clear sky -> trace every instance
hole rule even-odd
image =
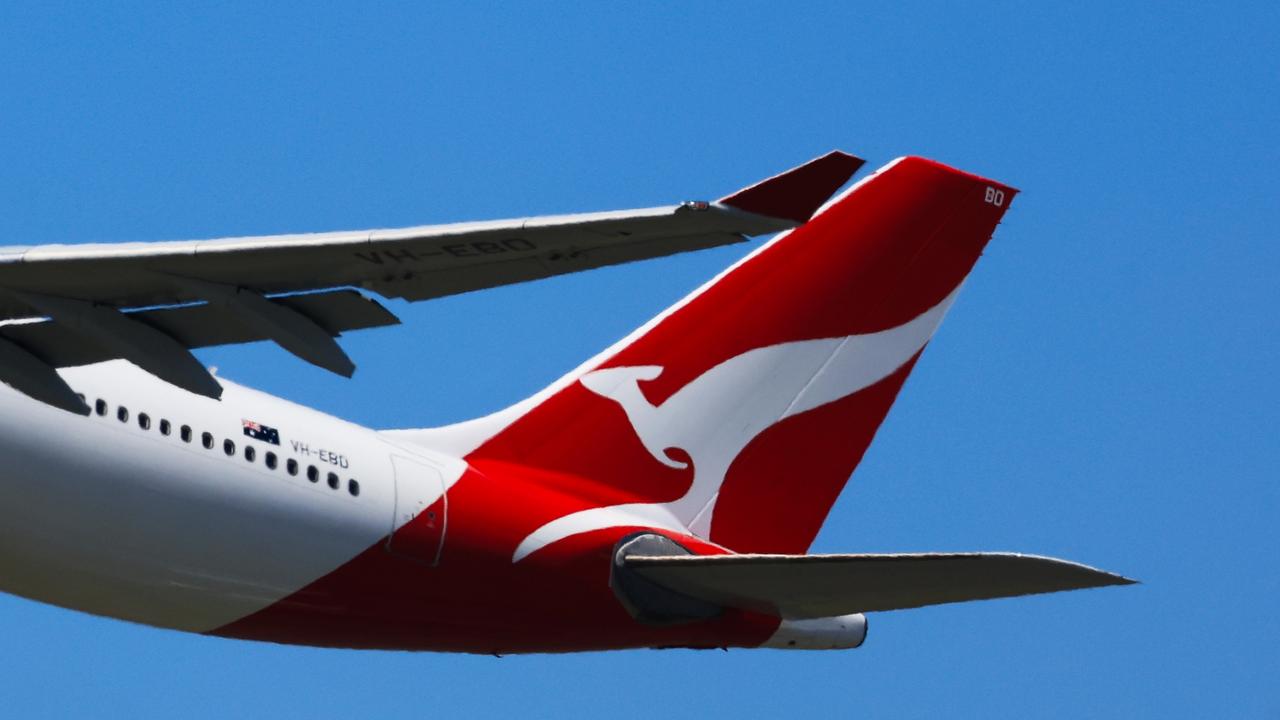
[[[0,595],[0,712],[11,716],[540,717],[607,714],[611,717],[1275,717],[1280,714],[1280,436],[1280,249],[1280,12],[1273,3],[1132,5],[1106,3],[802,4],[494,4],[270,3],[67,4],[0,4],[0,244],[152,240],[400,225],[646,206],[716,196],[836,147],[864,156],[873,168],[901,154],[921,154],[1008,182],[1023,190],[815,544],[813,551],[1014,550],[1061,556],[1142,579],[1142,586],[872,615],[867,644],[843,653],[636,651],[575,656],[491,657],[327,651],[205,638],[119,623]],[[345,344],[361,368],[350,382],[329,376],[268,345],[202,352],[226,377],[376,427],[427,426],[472,417],[524,397],[654,314],[749,249],[741,246],[410,306],[391,302],[404,326],[350,335]]]

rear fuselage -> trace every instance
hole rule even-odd
[[[220,401],[198,397],[153,378],[122,361],[63,371],[66,378],[95,411],[86,418],[55,409],[0,386],[0,569],[0,590],[66,607],[178,630],[314,645],[494,652],[547,651],[671,645],[758,645],[772,634],[778,621],[734,612],[697,626],[654,628],[634,622],[609,589],[609,554],[626,527],[576,537],[516,564],[512,548],[553,507],[583,504],[571,487],[550,487],[528,470],[512,466],[472,467],[466,462],[229,382]]]

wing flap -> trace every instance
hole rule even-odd
[[[796,619],[837,616],[853,613],[915,608],[929,605],[1017,596],[1134,583],[1130,579],[1071,562],[1047,557],[1007,553],[959,553],[951,554],[763,555],[696,556],[692,555],[627,556],[623,561],[628,569],[661,586],[700,600]]]
[[[245,322],[238,312],[222,304],[202,304],[130,312],[126,316],[159,330],[187,348],[198,348],[271,339]],[[37,320],[0,324],[0,336],[26,350],[52,367],[74,367],[118,358],[116,353],[86,339],[72,328],[47,320]],[[380,304],[353,290],[338,290],[272,298],[271,301],[293,309],[313,320],[335,337],[342,332],[397,324],[398,320]]]

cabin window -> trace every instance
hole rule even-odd
[[[319,472],[317,468],[313,465],[308,465],[306,475],[309,481],[314,482],[312,483],[318,482],[319,476]]]
[[[208,432],[203,432],[201,436],[202,445],[207,449],[212,449],[214,446],[214,439],[212,434]]]
[[[105,416],[107,412],[107,404],[105,400],[101,399],[97,399],[95,402],[95,411],[97,415],[101,416]]]
[[[264,460],[266,467],[273,470],[277,468],[277,455],[273,452],[269,451],[265,453]]]
[[[170,435],[171,431],[171,426],[170,422],[166,419],[160,419],[158,426],[159,431],[162,435],[166,436]]]
[[[330,487],[335,490],[339,488],[340,484],[340,479],[336,473],[331,472],[327,474],[327,482]]]
[[[119,421],[123,423],[128,421],[129,417],[129,413],[128,409],[124,406],[119,406],[116,414]]]
[[[299,468],[298,462],[294,459],[288,459],[286,465],[286,469],[289,475],[296,476],[298,472]]]
[[[151,426],[151,419],[147,413],[140,413],[137,418],[139,427],[144,430],[149,430]]]
[[[351,496],[355,497],[359,496],[360,490],[360,486],[358,481],[354,479],[348,479],[348,490]]]
[[[224,453],[228,456],[232,456],[236,453],[235,443],[230,439],[225,439],[223,445]]]
[[[256,449],[250,445],[246,445],[244,448],[244,457],[246,461],[250,462],[254,462],[256,455]]]
[[[186,425],[182,425],[180,429],[180,437],[183,442],[190,443],[192,439],[193,435],[191,427]]]

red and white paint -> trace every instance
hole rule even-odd
[[[219,402],[175,389],[122,361],[61,371],[76,392],[110,403],[108,415],[78,418],[0,387],[0,590],[63,606],[163,627],[233,637],[324,646],[507,653],[641,647],[754,647],[840,628],[857,635],[857,619],[785,624],[775,617],[732,609],[707,621],[660,627],[637,623],[609,589],[610,555],[619,538],[644,528],[669,535],[696,553],[805,552],[1013,197],[1015,190],[920,158],[893,161],[832,201],[803,226],[778,236],[658,317],[532,398],[487,417],[446,428],[377,432],[225,381]],[[244,418],[280,429],[278,448],[242,435]],[[319,467],[319,483],[284,471],[288,458]],[[262,462],[268,450],[280,456],[275,470]],[[341,475],[338,491],[325,483],[329,471]],[[155,429],[162,417],[174,427],[167,437]],[[193,443],[179,439],[182,424],[193,428]],[[213,450],[200,445],[203,431],[215,435]],[[149,430],[135,422],[139,411],[153,419]],[[358,497],[345,490],[348,478],[359,480]],[[245,460],[244,445],[256,446],[256,460]],[[132,413],[124,423],[115,416],[122,404]],[[235,441],[235,455],[223,453],[223,440]]]

